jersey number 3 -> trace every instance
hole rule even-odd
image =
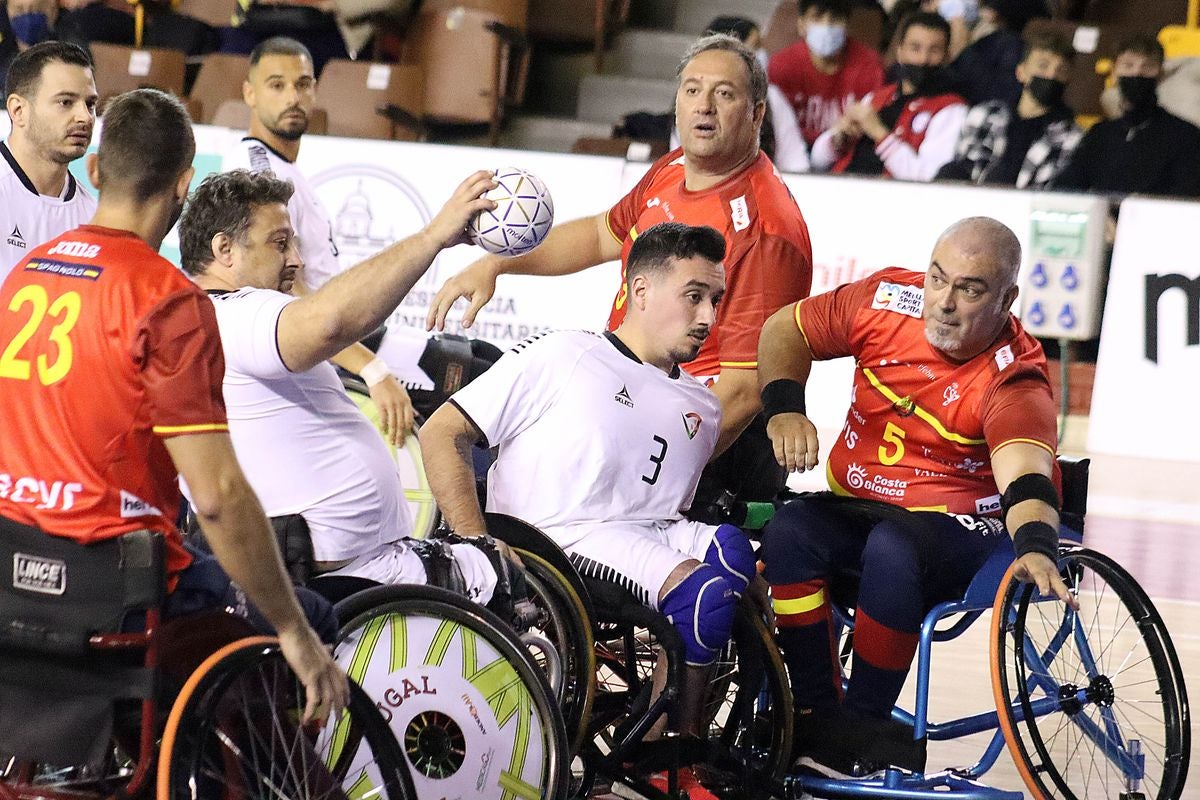
[[[657,455],[651,454],[649,458],[653,465],[653,474],[641,476],[641,479],[649,485],[654,485],[657,481],[660,474],[662,463],[667,453],[668,443],[665,439],[656,435],[652,439],[660,448]]]
[[[69,335],[79,318],[81,307],[81,298],[77,292],[68,291],[51,301],[44,287],[35,284],[25,286],[14,295],[8,307],[9,312],[18,312],[27,305],[32,307],[29,318],[0,354],[0,378],[31,380],[31,360],[20,356],[22,349],[49,318],[51,324],[48,339],[55,347],[52,361],[45,352],[36,355],[36,370],[39,381],[47,386],[62,380],[72,368],[73,348]]]

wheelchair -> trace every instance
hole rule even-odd
[[[914,737],[938,741],[994,730],[990,743],[975,765],[925,774],[890,768],[868,779],[847,780],[791,774],[773,787],[776,794],[790,798],[810,796],[837,798],[890,797],[931,800],[949,793],[972,800],[1020,800],[1022,793],[991,788],[980,780],[1007,747],[1032,798],[1135,800],[1172,800],[1181,796],[1190,758],[1190,715],[1183,675],[1176,652],[1159,614],[1133,578],[1114,561],[1081,545],[1086,504],[1088,461],[1059,458],[1063,479],[1063,538],[1058,561],[1060,573],[1082,607],[1077,612],[1012,576],[1012,542],[1001,542],[959,600],[941,603],[927,613],[918,636],[915,710],[893,709],[892,718],[912,727]],[[942,723],[929,721],[931,643],[956,638],[989,609],[992,613],[989,636],[993,709]],[[843,626],[842,663],[846,669],[853,632],[853,612],[837,605],[835,588],[834,618]],[[949,617],[958,617],[944,628],[937,625]]]
[[[134,798],[340,798],[374,796],[408,800],[416,795],[402,754],[375,704],[353,683],[349,708],[334,725],[301,724],[305,691],[283,661],[275,638],[245,635],[244,620],[221,611],[163,621],[162,609],[166,594],[164,542],[161,535],[142,530],[87,546],[0,518],[0,559],[13,564],[12,578],[0,584],[0,731],[0,797],[4,800]]]
[[[514,517],[492,513],[485,515],[490,534],[515,548],[533,575],[549,566],[547,585],[566,588],[570,601],[551,616],[558,620],[583,620],[583,630],[573,635],[550,635],[562,656],[569,690],[560,696],[569,730],[575,730],[573,791],[585,798],[599,781],[618,783],[648,798],[664,796],[641,776],[665,768],[669,777],[669,793],[676,796],[675,770],[688,764],[702,764],[704,783],[728,796],[758,796],[784,777],[792,736],[792,699],[782,661],[761,616],[745,598],[738,608],[732,637],[714,665],[703,716],[708,726],[707,744],[684,740],[674,733],[673,718],[684,666],[682,640],[665,616],[642,605],[629,591],[615,584],[581,576],[565,553],[544,534]],[[666,664],[665,690],[652,698],[653,672],[661,650]],[[647,742],[646,735],[666,720],[666,731],[661,737]],[[536,600],[551,608],[558,601],[552,597],[541,597]]]

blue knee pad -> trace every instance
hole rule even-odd
[[[703,561],[718,570],[729,583],[736,597],[741,597],[756,572],[756,558],[749,541],[743,532],[735,526],[723,523],[717,530]]]
[[[711,664],[730,637],[737,598],[729,581],[715,568],[708,564],[702,564],[667,594],[660,604],[660,610],[671,622],[679,632],[683,641],[685,660],[689,665],[700,666]]]

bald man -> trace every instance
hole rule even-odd
[[[778,462],[792,472],[817,466],[818,441],[815,426],[805,415],[804,388],[813,361],[852,356],[857,363],[848,417],[825,465],[830,491],[795,500],[779,511],[764,533],[762,554],[796,701],[798,764],[832,777],[858,777],[890,764],[914,770],[924,768],[924,740],[914,741],[912,729],[887,721],[912,662],[922,617],[937,603],[960,596],[996,545],[1008,546],[1008,531],[1017,555],[1017,576],[1074,604],[1056,569],[1060,483],[1056,468],[1056,414],[1042,348],[1011,313],[1022,250],[1013,232],[992,218],[975,217],[955,223],[938,238],[925,274],[895,267],[781,309],[767,321],[759,341],[759,371],[768,430]],[[835,666],[830,611],[830,593],[854,595],[855,587],[843,587],[848,572],[858,573],[853,668],[844,698]]]

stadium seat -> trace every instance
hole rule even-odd
[[[237,54],[213,53],[204,58],[189,99],[197,102],[199,107],[199,115],[194,121],[206,124],[211,124],[223,102],[229,100],[241,101],[242,97],[242,86],[249,68],[249,57]]]
[[[381,64],[332,58],[325,66],[317,88],[317,105],[328,114],[327,132],[331,135],[361,138],[411,140],[419,138],[418,122],[422,109],[423,84],[421,68],[410,65]]]
[[[529,35],[531,39],[559,43],[592,43],[596,71],[603,69],[604,46],[607,37],[622,28],[628,16],[630,0],[529,0]]]
[[[159,48],[137,48],[98,42],[93,42],[91,47],[101,111],[107,100],[116,95],[139,88],[151,87],[179,95],[183,93],[186,66],[183,52]]]
[[[502,22],[494,12],[457,7],[449,10],[423,8],[410,30],[406,43],[406,59],[420,65],[425,78],[425,98],[423,117],[432,121],[455,124],[489,124],[494,144],[505,108],[521,95],[527,49],[523,33]]]
[[[229,27],[237,5],[237,0],[179,0],[174,10],[178,13],[198,19],[216,28]]]

